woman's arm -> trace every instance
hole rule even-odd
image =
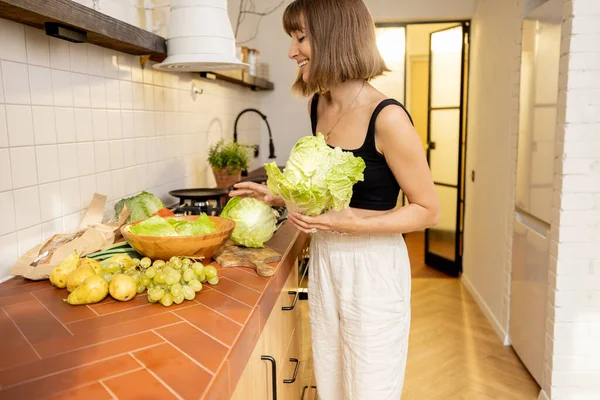
[[[430,171],[419,136],[405,112],[397,107],[386,107],[379,115],[376,124],[376,135],[378,147],[386,157],[386,161],[408,199],[409,204],[401,208],[393,210],[387,213],[361,218],[357,217],[350,208],[339,212],[332,212],[315,217],[308,217],[296,214],[289,215],[291,222],[304,231],[309,231],[314,228],[324,230],[353,233],[405,233],[424,229],[436,225],[439,219],[439,204]]]
[[[406,113],[398,107],[386,107],[379,115],[376,125],[376,131],[377,143],[380,150],[386,157],[386,161],[408,199],[408,204],[387,214],[364,218],[358,221],[357,231],[366,232],[404,233],[429,228],[437,224],[439,220],[439,202],[430,171],[419,135],[411,123]]]
[[[251,197],[265,202],[270,205],[275,206],[285,207],[285,203],[281,197],[273,195],[269,190],[266,185],[261,184],[253,182],[241,182],[233,185],[235,190],[230,191],[229,194],[230,197],[238,196],[243,197]]]

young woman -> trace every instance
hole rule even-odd
[[[354,153],[365,160],[364,181],[355,184],[349,208],[313,217],[290,213],[288,219],[299,230],[313,233],[310,250],[309,285],[309,306],[315,374],[320,398],[324,400],[368,400],[399,399],[402,391],[408,346],[411,278],[409,260],[402,234],[434,226],[439,218],[438,200],[421,143],[410,117],[402,105],[373,88],[368,81],[384,73],[386,67],[377,49],[374,23],[363,0],[295,0],[286,8],[283,18],[284,29],[293,40],[288,55],[300,68],[294,89],[304,96],[312,96],[308,106],[314,134],[322,131],[328,144]],[[282,200],[272,195],[264,185],[241,182],[231,194],[259,198],[275,205],[283,205]],[[410,204],[403,207],[396,207],[401,187]]]

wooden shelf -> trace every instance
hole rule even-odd
[[[150,56],[153,61],[161,62],[167,57],[166,40],[162,37],[119,20],[80,4],[71,0],[0,0],[0,18],[10,20],[45,30],[47,23],[55,23],[82,33],[87,37],[86,42],[129,54]],[[201,73],[202,77],[218,80],[223,80],[256,90],[274,90],[274,84],[270,81],[249,75],[245,70]]]
[[[164,38],[145,30],[141,29],[70,0],[0,0],[0,18],[14,21],[41,29],[45,29],[45,22],[56,23],[87,33],[87,43],[89,43],[134,55],[149,55],[153,58],[164,58],[166,54],[166,42]]]
[[[250,88],[255,91],[262,90],[274,90],[274,84],[267,80],[250,75],[244,70],[237,70],[233,71],[209,72],[200,72],[201,77],[210,79],[226,81]]]

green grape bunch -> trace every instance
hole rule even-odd
[[[146,256],[126,268],[125,273],[132,276],[137,285],[138,294],[147,289],[148,301],[152,303],[160,302],[163,306],[168,307],[174,303],[179,305],[185,300],[191,301],[195,299],[197,293],[201,291],[204,284],[216,285],[219,281],[217,270],[214,266],[205,266],[188,258],[182,258],[173,256],[168,261],[160,260],[151,260]],[[121,269],[113,266],[105,273],[116,274]]]

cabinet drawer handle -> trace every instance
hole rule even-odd
[[[282,381],[286,384],[290,384],[295,382],[299,370],[300,362],[298,359],[294,358],[290,358],[289,360],[290,362],[294,362],[296,363],[293,375],[291,379],[285,379]]]
[[[277,375],[276,360],[271,356],[266,355],[262,355],[260,360],[269,361],[271,362],[272,374],[272,383],[273,395],[272,400],[277,400]]]
[[[293,310],[295,307],[299,296],[299,292],[297,291],[288,291],[288,294],[291,295],[295,295],[292,303],[290,306],[286,306],[282,307],[282,310],[287,311]]]
[[[301,396],[301,400],[305,400],[304,397],[307,389],[309,389],[309,386],[307,385],[303,387]],[[315,389],[318,387],[314,386],[310,386],[310,389]]]

